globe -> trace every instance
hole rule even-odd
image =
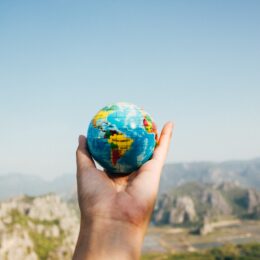
[[[133,104],[121,102],[109,105],[104,107],[94,116],[89,125],[87,133],[87,146],[90,153],[94,159],[96,161],[108,172],[112,174],[127,174],[133,172],[150,159],[157,143],[157,131],[156,126],[151,116],[146,112],[144,110]]]

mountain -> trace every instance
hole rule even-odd
[[[178,225],[188,226],[186,225],[209,223],[233,218],[240,219],[260,219],[260,192],[252,188],[244,188],[235,183],[227,182],[216,184],[210,184],[195,182],[188,182],[172,189],[166,193],[159,195],[152,219],[156,225],[167,224],[175,226]]]
[[[21,196],[10,199],[0,203],[0,259],[14,259],[21,260],[26,259],[30,260],[45,259],[71,259],[78,234],[79,226],[79,217],[78,213],[74,207],[68,203],[64,201],[58,196],[54,194],[47,194],[47,195],[35,197]]]
[[[0,203],[0,259],[13,260],[39,260],[43,259],[54,260],[64,260],[71,259],[75,246],[80,224],[78,208],[54,194],[46,194],[46,195],[34,197],[28,196],[20,196],[12,198]],[[207,236],[194,236],[194,231],[190,235],[187,229],[158,227],[150,226],[151,230],[147,233],[143,248],[144,252],[149,252],[154,254],[148,259],[168,259],[166,256],[156,254],[163,252],[197,251],[203,249],[203,252],[195,252],[193,257],[178,257],[172,254],[169,259],[213,259],[211,255],[205,254],[205,249],[214,247],[228,243],[225,247],[227,257],[223,258],[222,249],[211,249],[215,259],[238,259],[238,251],[234,248],[241,249],[242,245],[232,246],[229,239],[232,238],[232,243],[236,244],[241,242],[241,237],[247,243],[251,241],[259,242],[259,221],[253,225],[239,220],[231,220],[233,224],[240,225],[240,228],[234,234],[234,229],[239,228],[233,226],[228,229],[223,223],[226,225],[228,221],[211,223],[206,220],[200,229],[200,233]],[[215,208],[218,214],[230,214],[230,209],[234,207],[224,200],[228,198],[236,204],[236,199],[245,198],[240,206],[244,207],[247,212],[252,213],[259,202],[259,194],[252,189],[246,190],[229,183],[225,183],[219,186],[212,186],[204,184],[188,183],[173,190],[167,196],[176,196],[175,210],[165,199],[161,205],[172,207],[173,217],[171,221],[180,224],[183,220],[194,222],[199,216],[199,212],[195,198],[201,199],[203,203],[208,204],[210,209]],[[253,244],[247,246],[243,246],[244,250],[242,259],[259,259],[259,245]],[[214,228],[219,228],[222,224],[222,231],[218,230],[214,233],[207,235]],[[149,256],[142,258],[147,260]],[[252,258],[248,257],[252,254]]]
[[[185,163],[180,163],[168,164],[164,167],[160,183],[160,189],[159,193],[161,194],[168,191],[174,187],[177,187],[182,184],[193,181],[204,183],[213,183],[234,182],[245,187],[255,187],[256,189],[260,189],[260,158],[242,161],[228,161],[219,163],[207,162]],[[35,175],[15,174],[7,174],[5,175],[0,175],[0,199],[4,199],[22,194],[33,195],[39,195],[54,192],[62,196],[68,198],[73,194],[75,194],[76,188],[76,180],[74,174],[65,174],[58,177],[51,181],[47,181]]]
[[[181,163],[169,164],[165,165],[161,179],[160,186],[160,193],[165,192],[169,190],[173,187],[175,187],[185,183],[194,181],[204,183],[213,183],[234,182],[242,186],[247,187],[253,187],[260,190],[260,158],[250,160],[228,161],[219,163],[207,162]]]

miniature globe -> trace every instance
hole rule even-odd
[[[136,170],[147,161],[151,158],[155,147],[157,143],[157,131],[156,126],[151,116],[142,109],[133,104],[125,103],[114,103],[116,104],[109,105],[100,110],[94,117],[90,123],[87,134],[87,146],[90,153],[94,159],[96,161],[106,170],[110,173],[118,173],[125,174],[130,173]]]

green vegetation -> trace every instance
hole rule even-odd
[[[224,190],[220,192],[223,196],[231,206],[233,210],[234,214],[240,217],[246,216],[247,212],[247,207],[246,198],[247,190],[242,188],[237,187],[235,188],[224,191]]]
[[[48,226],[59,225],[59,219],[47,220],[41,220],[32,218],[23,214],[17,210],[16,209],[12,209],[14,210],[11,210],[10,215],[12,219],[12,223],[8,225],[10,226],[10,227],[14,225],[14,224],[18,224],[22,226],[23,227],[28,227],[28,223],[30,222],[36,224],[41,224],[45,226]]]
[[[215,258],[208,255],[209,254],[198,253],[194,253],[176,254],[155,254],[156,253],[152,254],[143,255],[140,260],[215,260]]]
[[[141,260],[205,260],[255,260],[260,259],[260,243],[253,243],[251,244],[239,245],[227,244],[222,247],[212,249],[207,251],[199,252],[175,254],[170,253],[160,254],[146,254],[141,257]]]
[[[47,220],[42,220],[29,218],[31,219],[29,220],[35,224],[41,224],[45,226],[49,226],[47,227],[55,225],[59,225],[60,222],[59,219]]]
[[[28,223],[28,217],[26,215],[22,214],[17,210],[15,209],[16,210],[11,210],[10,215],[12,219],[12,224],[9,224],[9,228],[13,228],[11,227],[15,224],[18,224],[22,226],[23,227],[27,227]]]
[[[38,256],[40,260],[41,259],[44,260],[48,258],[49,254],[62,244],[63,236],[57,237],[48,237],[42,234],[32,231],[29,232],[31,238],[32,238],[34,245],[35,252]]]
[[[10,230],[12,230],[13,229],[15,224],[20,224],[23,228],[28,230],[29,235],[31,238],[34,244],[34,249],[40,260],[41,259],[47,259],[52,252],[58,247],[61,245],[65,236],[64,231],[63,233],[60,229],[61,234],[57,237],[47,236],[42,233],[39,233],[34,230],[30,227],[29,223],[32,223],[37,225],[40,224],[47,228],[49,228],[55,225],[59,226],[59,221],[58,219],[50,220],[51,221],[46,220],[42,220],[30,218],[29,216],[25,215],[18,211],[18,210],[15,209],[10,212],[11,219],[12,217],[12,222],[8,225]]]

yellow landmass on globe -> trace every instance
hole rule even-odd
[[[118,160],[119,159],[129,150],[134,140],[128,137],[127,137],[121,133],[116,133],[118,134],[114,134],[109,137],[108,142],[109,143],[112,145],[111,154],[112,163],[115,165]]]
[[[100,120],[106,120],[106,119],[110,114],[114,112],[113,110],[100,110],[93,119],[93,121],[92,122],[94,127],[98,126],[97,125],[97,121]]]

